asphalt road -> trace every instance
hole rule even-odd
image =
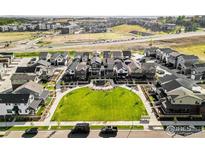
[[[146,36],[133,40],[125,40],[116,42],[112,42],[96,43],[95,44],[91,43],[84,42],[80,44],[72,45],[66,45],[62,44],[62,46],[54,46],[53,44],[52,48],[46,47],[36,48],[32,48],[32,43],[34,47],[34,45],[36,41],[35,40],[31,40],[33,41],[28,43],[27,44],[18,46],[14,48],[2,49],[0,49],[0,51],[6,51],[19,52],[25,51],[29,52],[38,50],[43,51],[49,50],[62,49],[77,47],[90,47],[94,46],[95,47],[100,46],[115,45],[131,43],[149,42],[151,40],[156,41],[163,40],[176,39],[188,37],[199,36],[204,36],[205,34],[205,32],[186,32],[188,33],[174,34],[157,35],[151,36]],[[38,38],[39,41],[42,38]]]
[[[99,136],[100,132],[99,130],[90,130],[92,131],[88,134],[74,135],[70,133],[70,130],[62,130],[60,131],[39,131],[38,134],[34,135],[35,136],[30,135],[30,136],[24,134],[24,131],[13,131],[9,133],[6,137],[7,138],[181,138],[185,137],[190,138],[205,138],[205,132],[201,132],[186,136],[177,135],[173,136],[168,135],[167,132],[163,131],[139,131],[135,130],[131,131],[127,130],[119,130],[116,136],[110,135],[100,135]]]

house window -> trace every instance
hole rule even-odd
[[[182,100],[180,100],[180,103],[182,103]]]
[[[21,113],[22,112],[19,108],[19,113]]]
[[[11,109],[7,109],[7,113],[12,113],[12,110]]]

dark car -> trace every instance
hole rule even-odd
[[[25,134],[37,134],[38,132],[38,128],[29,128],[31,129],[26,129],[25,132]]]
[[[89,133],[90,132],[90,128],[89,123],[77,123],[73,130],[72,129],[72,133]]]
[[[102,134],[113,134],[118,132],[118,130],[116,126],[106,126],[102,128],[101,131]]]

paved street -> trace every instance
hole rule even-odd
[[[71,135],[70,130],[60,130],[58,131],[39,131],[37,135],[33,136],[29,136],[24,134],[24,131],[13,131],[8,134],[5,138],[22,138],[20,137],[27,138],[100,138],[98,137],[105,138],[185,138],[205,138],[205,131],[194,134],[186,136],[176,135],[172,136],[168,135],[165,131],[143,131],[131,130],[133,131],[127,130],[119,130],[116,136],[108,135],[100,135],[100,130],[90,130],[92,131],[88,134],[81,134]]]
[[[106,42],[93,44],[92,42],[84,42],[80,44],[70,45],[66,45],[64,44],[60,46],[61,45],[53,45],[52,48],[52,50],[58,49],[67,49],[75,47],[90,47],[95,46],[95,47],[99,46],[116,45],[122,44],[133,43],[149,42],[150,40],[154,41],[167,40],[172,39],[176,39],[190,37],[197,36],[201,36],[205,35],[205,32],[188,32],[186,33],[174,34],[156,35],[150,36],[146,36],[139,38],[135,40],[124,40],[116,42]],[[30,42],[25,45],[17,46],[14,48],[0,49],[1,52],[1,50],[4,51],[20,52],[25,51],[30,52],[36,50],[37,50],[37,48],[33,49],[34,48],[31,48],[34,43],[35,45],[36,40],[32,40],[31,44]],[[47,51],[51,49],[51,48],[47,47],[38,48],[40,49],[40,51]],[[39,41],[42,38],[38,38]],[[35,47],[37,47],[36,45]]]

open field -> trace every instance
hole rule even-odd
[[[176,50],[181,53],[187,54],[189,55],[193,55],[193,54],[197,56],[202,60],[205,60],[205,43],[203,44],[192,44],[183,46],[175,47],[173,48]]]
[[[150,32],[150,33],[152,32],[138,25],[130,25],[122,24],[124,25],[115,26],[111,28],[112,30],[112,32],[119,33],[130,33],[132,31],[146,32]]]
[[[71,92],[64,96],[60,102],[52,118],[53,121],[125,121],[140,120],[142,115],[147,115],[147,113],[143,103],[140,98],[140,97],[126,89],[118,87],[112,90],[106,91],[99,90],[99,91],[88,88],[82,88]]]
[[[37,32],[6,32],[4,33],[0,33],[0,42],[13,41],[18,41],[28,39],[30,39],[33,38],[36,34],[37,36]]]
[[[115,26],[111,28],[112,32],[118,33],[122,33],[124,34],[129,33],[133,31],[143,32],[153,34],[166,34],[162,32],[154,32],[139,25],[132,25],[122,24],[124,25]]]
[[[53,44],[71,43],[78,42],[88,42],[104,40],[111,40],[124,39],[128,39],[132,37],[132,36],[128,34],[123,34],[113,33],[107,32],[109,33],[100,33],[84,34],[75,34],[69,35],[69,34],[53,36],[45,38],[45,39],[42,40],[46,42],[51,42]]]

